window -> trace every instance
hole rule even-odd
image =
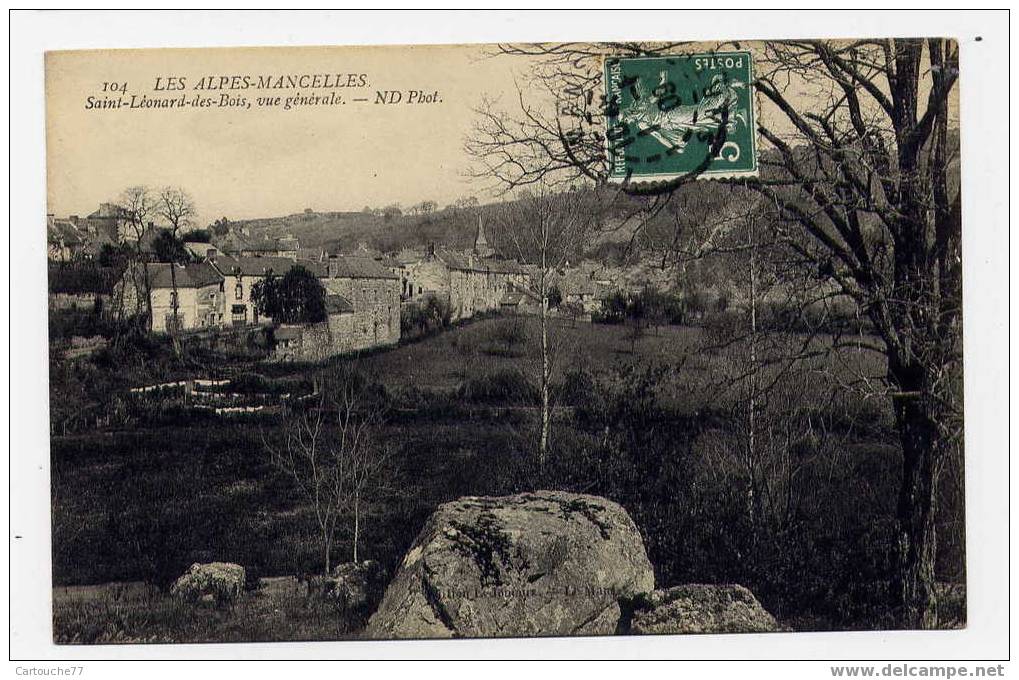
[[[177,291],[170,291],[170,307],[175,308],[178,306]]]
[[[239,278],[235,286],[235,300],[244,300],[243,289],[243,284]]]

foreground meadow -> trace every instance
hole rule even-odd
[[[361,527],[361,559],[375,559],[391,572],[435,506],[464,495],[501,495],[542,487],[603,495],[624,505],[639,527],[660,584],[731,581],[749,586],[775,616],[797,629],[863,628],[889,625],[885,609],[899,452],[886,403],[861,398],[846,386],[884,369],[872,354],[857,351],[813,352],[825,338],[776,337],[767,346],[776,359],[763,374],[766,426],[758,424],[756,460],[746,460],[744,404],[747,393],[738,376],[745,348],[715,345],[709,328],[673,326],[652,330],[634,342],[626,327],[556,321],[555,404],[551,456],[542,470],[534,464],[536,358],[533,353],[534,319],[494,319],[477,321],[388,350],[318,366],[258,363],[244,358],[214,369],[207,357],[176,370],[198,377],[257,374],[261,380],[305,382],[351,361],[381,389],[389,406],[381,434],[398,470],[387,493],[373,500]],[[55,635],[60,642],[85,642],[116,637],[156,641],[251,639],[336,639],[353,634],[350,625],[313,604],[283,601],[278,591],[246,595],[236,612],[193,613],[150,587],[120,594],[113,585],[73,599],[55,592],[66,586],[141,581],[164,588],[193,562],[226,561],[241,563],[254,578],[292,576],[322,569],[312,510],[268,460],[265,444],[280,432],[273,415],[222,417],[173,407],[131,422],[52,438],[54,605]],[[946,581],[959,578],[958,547],[947,542],[941,566]],[[334,548],[334,562],[351,559],[351,530],[345,523]],[[945,523],[960,521],[951,503],[946,502]],[[787,352],[810,356],[792,366],[784,358]],[[139,615],[139,611],[167,609],[166,616]],[[66,372],[103,370],[90,366]]]

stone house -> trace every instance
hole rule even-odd
[[[482,258],[474,252],[460,253],[447,249],[433,247],[421,260],[403,265],[402,289],[404,302],[413,302],[428,296],[436,296],[449,302],[454,320],[470,318],[477,314],[499,309],[501,300],[512,284],[523,285],[527,275],[518,263],[494,258]]]
[[[319,361],[334,355],[355,351],[361,348],[356,346],[356,340],[359,336],[355,331],[354,306],[340,295],[326,295],[325,302],[327,318],[324,322],[309,324],[292,324],[282,325],[275,329],[275,358],[286,361]]]
[[[74,223],[67,219],[56,219],[53,214],[47,214],[47,253],[48,259],[54,261],[67,262],[77,257],[81,252],[84,245],[84,240]]]
[[[186,265],[162,263],[149,263],[145,265],[128,269],[118,284],[114,295],[122,295],[125,309],[137,313],[145,311],[143,301],[145,286],[144,276],[148,276],[148,286],[152,308],[151,328],[153,332],[165,333],[173,329],[186,330],[215,327],[222,325],[223,313],[223,278],[217,270],[207,263],[191,263]]]
[[[209,262],[224,279],[224,295],[223,324],[237,326],[272,323],[270,318],[260,314],[251,296],[254,285],[269,275],[283,276],[295,265],[294,260],[277,257],[225,256],[211,258]]]
[[[296,260],[301,250],[299,241],[291,235],[286,235],[280,238],[258,237],[251,236],[248,228],[230,228],[226,235],[214,237],[215,244],[221,251],[235,257],[282,257]]]
[[[350,351],[395,344],[400,340],[400,277],[371,258],[351,256],[330,257],[320,268],[320,279],[328,296],[336,296],[350,307],[349,316],[337,321],[335,337],[342,338],[335,341],[340,351]]]
[[[82,220],[78,220],[78,227],[83,228],[89,238],[95,238],[100,233],[113,242],[120,243],[137,240],[137,234],[132,225],[132,213],[113,203],[106,202],[100,204],[98,209]]]
[[[578,304],[586,314],[599,310],[601,298],[605,295],[604,288],[593,279],[594,272],[581,269],[568,269],[557,278],[556,285],[559,287],[563,303]]]
[[[370,258],[334,257],[324,263],[296,262],[288,258],[260,257],[235,257],[220,255],[203,262],[186,264],[144,263],[128,270],[118,285],[129,313],[145,313],[144,295],[146,275],[152,308],[151,331],[166,332],[176,327],[181,330],[253,325],[271,325],[272,319],[260,313],[252,298],[252,288],[269,275],[284,276],[293,266],[303,266],[316,276],[325,290],[326,321],[320,323],[282,326],[276,330],[277,354],[282,358],[320,359],[331,355],[396,344],[400,338],[400,278]]]
[[[213,243],[193,241],[187,241],[182,244],[193,257],[200,259],[212,259],[224,255]]]
[[[540,297],[526,288],[521,287],[511,284],[500,302],[500,311],[506,314],[536,314],[540,313]]]

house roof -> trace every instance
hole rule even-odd
[[[184,247],[192,254],[199,257],[207,257],[210,250],[213,251],[213,256],[218,255],[221,251],[216,246],[211,243],[203,242],[190,242],[184,242]]]
[[[398,268],[402,266],[402,263],[394,257],[387,255],[381,255],[375,258],[375,260],[377,263],[384,267],[391,268]]]
[[[87,219],[103,219],[107,220],[118,219],[124,219],[128,218],[132,215],[131,211],[119,205],[110,203],[101,204],[99,208],[88,215]]]
[[[591,279],[590,275],[578,270],[569,270],[564,274],[560,280],[560,284],[561,292],[565,295],[596,295],[599,289],[596,283]]]
[[[399,251],[394,258],[402,265],[410,264],[418,262],[425,258],[425,254],[423,251],[406,248]]]
[[[501,305],[517,305],[529,303],[538,303],[540,299],[537,295],[525,289],[511,285],[508,290],[504,293],[503,297],[500,302]]]
[[[325,256],[324,250],[320,248],[297,248],[296,260],[301,261],[319,262],[323,260]]]
[[[83,250],[87,255],[99,255],[104,245],[117,246],[116,242],[106,231],[97,231],[95,236],[88,238]]]
[[[442,262],[451,269],[467,271],[471,271],[477,268],[471,266],[467,257],[458,253],[445,248],[435,248],[435,258]]]
[[[238,256],[223,255],[211,258],[210,263],[224,276],[233,276],[239,273],[243,276],[264,276],[270,272],[281,276],[285,274],[293,267],[298,264],[310,270],[318,276],[319,272],[314,268],[313,263],[297,262],[289,258],[273,257]]]
[[[354,309],[353,305],[345,298],[339,295],[326,295],[324,299],[327,314],[353,313]]]
[[[68,220],[56,219],[48,224],[47,237],[50,242],[62,242],[66,245],[79,245],[84,242],[82,238],[74,224]]]
[[[230,253],[253,252],[257,252],[274,253],[287,248],[281,248],[276,240],[263,238],[245,236],[236,230],[231,230],[225,235],[214,240],[216,244],[223,250]],[[291,251],[295,248],[289,248]]]
[[[399,279],[397,275],[391,272],[370,257],[348,256],[330,257],[327,264],[329,278],[357,278],[380,279]]]
[[[511,260],[502,260],[493,258],[489,258],[482,261],[483,266],[488,268],[490,272],[506,274],[522,274],[527,273],[520,264]]]
[[[495,258],[474,259],[470,255],[443,248],[436,248],[434,257],[451,269],[466,271],[487,272],[505,274],[523,274],[527,271],[517,262]]]
[[[224,279],[219,272],[208,263],[191,263],[186,265],[162,263],[152,263],[148,265],[149,284],[151,288],[172,288],[175,284],[177,288],[198,288],[217,284]],[[171,265],[175,270],[171,276]]]

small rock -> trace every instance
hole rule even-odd
[[[328,596],[342,611],[360,614],[367,614],[377,605],[384,587],[381,568],[377,561],[369,560],[357,563],[351,562],[337,565],[332,572],[332,584]]]
[[[199,563],[192,564],[188,571],[176,580],[171,587],[171,594],[190,602],[213,601],[218,605],[231,604],[240,596],[245,584],[245,569],[239,565],[231,563],[215,562],[203,564]]]
[[[629,631],[636,634],[740,633],[776,632],[784,630],[764,608],[747,588],[739,585],[709,585],[691,584],[655,591],[638,604],[633,613]]]

